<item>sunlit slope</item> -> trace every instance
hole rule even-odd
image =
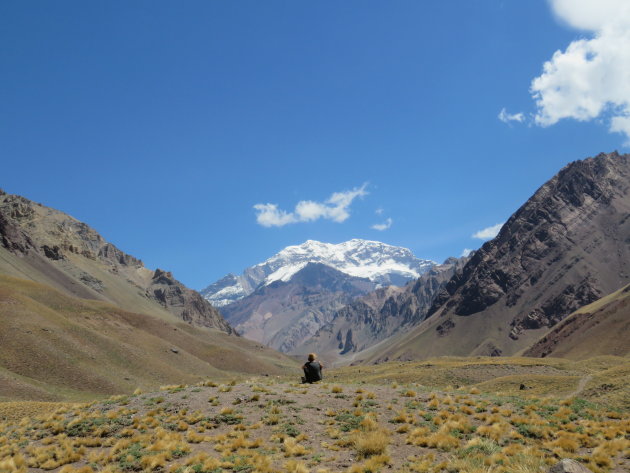
[[[211,329],[194,327],[167,315],[162,318],[125,311],[107,303],[70,297],[48,286],[7,276],[0,277],[0,398],[43,400],[84,399],[103,394],[128,393],[139,387],[147,388],[170,383],[190,382],[209,377],[225,378],[233,376],[237,373],[280,374],[294,371],[296,364],[287,357],[242,338]]]
[[[40,282],[67,294],[86,299],[92,299],[108,302],[134,312],[147,313],[160,317],[169,316],[169,311],[152,300],[146,297],[146,291],[140,287],[140,280],[146,281],[145,285],[149,284],[153,272],[143,267],[137,268],[125,268],[127,272],[133,272],[134,274],[125,274],[123,279],[120,272],[112,273],[107,265],[99,261],[72,254],[67,255],[65,261],[56,264],[38,254],[17,255],[8,251],[0,246],[0,273],[18,278]],[[101,281],[102,289],[98,291],[85,284],[86,275],[90,275],[96,280]],[[131,284],[132,279],[139,280],[137,285]]]
[[[327,381],[338,382],[362,382],[379,384],[396,383],[417,383],[428,388],[438,389],[474,387],[485,393],[498,393],[526,398],[532,395],[543,396],[578,397],[622,409],[630,409],[630,361],[627,357],[601,356],[579,361],[557,358],[501,357],[454,357],[450,356],[411,362],[391,362],[370,366],[351,366],[336,369],[328,374]]]
[[[0,274],[36,281],[48,285],[68,295],[85,299],[92,299],[111,303],[125,310],[161,317],[171,314],[191,324],[220,330],[229,333],[234,332],[218,312],[196,292],[186,287],[168,271],[160,269],[151,270],[145,267],[141,260],[120,250],[88,225],[60,211],[40,204],[20,196],[5,193],[0,189]]]

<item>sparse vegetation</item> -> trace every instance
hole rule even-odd
[[[389,382],[356,388],[352,383],[329,386],[321,384],[298,389],[282,380],[258,379],[251,381],[166,386],[160,392],[115,397],[87,404],[47,404],[45,409],[23,409],[24,419],[5,419],[0,425],[0,472],[27,473],[30,469],[57,470],[61,473],[204,473],[237,472],[260,473],[300,472],[361,473],[385,471],[439,473],[537,473],[562,458],[573,458],[597,473],[628,470],[630,421],[624,406],[603,404],[580,397],[556,397],[528,392],[520,396],[513,393],[486,392],[483,387],[440,389],[415,385],[402,388]],[[355,394],[338,397],[343,392]],[[399,403],[391,404],[400,395]]]

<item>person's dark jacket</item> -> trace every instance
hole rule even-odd
[[[322,380],[322,365],[317,361],[311,361],[304,364],[303,368],[306,380],[306,382],[311,383]]]

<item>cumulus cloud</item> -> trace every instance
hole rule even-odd
[[[325,202],[307,201],[301,201],[297,203],[293,212],[289,212],[279,209],[277,204],[266,203],[254,205],[257,223],[265,227],[282,226],[293,223],[314,221],[320,219],[326,219],[341,223],[348,219],[350,215],[349,208],[355,198],[362,197],[368,194],[366,190],[367,184],[361,186],[348,191],[338,192],[333,193]]]
[[[497,236],[500,230],[504,223],[500,223],[486,228],[485,228],[476,232],[471,237],[482,240],[489,240]]]
[[[519,112],[519,113],[512,114],[508,113],[506,109],[502,107],[502,109],[498,115],[499,120],[500,120],[505,123],[514,122],[512,121],[519,122],[523,122],[525,118],[524,114]]]
[[[376,230],[383,231],[389,229],[392,225],[393,221],[391,218],[387,218],[386,221],[380,224],[375,224],[371,226],[371,228]]]
[[[464,248],[460,256],[463,257],[468,257],[471,253],[473,250],[468,248]]]
[[[553,10],[560,20],[572,27],[589,33],[590,37],[575,40],[563,51],[558,50],[543,66],[543,73],[532,81],[530,90],[537,106],[535,122],[542,126],[552,125],[565,118],[587,121],[600,118],[607,122],[610,131],[624,134],[630,144],[630,2],[626,0],[549,0]]]

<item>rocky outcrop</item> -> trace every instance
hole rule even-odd
[[[548,471],[548,473],[593,473],[590,469],[583,465],[572,459],[563,459],[551,467]]]
[[[352,329],[348,329],[346,333],[345,342],[342,347],[341,350],[340,354],[344,354],[349,352],[356,348],[356,347],[353,341],[352,334]]]
[[[231,334],[233,330],[230,326],[223,318],[219,316],[216,310],[197,292],[187,288],[173,277],[171,272],[164,271],[158,268],[155,271],[149,287],[146,292],[148,297],[153,299],[175,315],[179,316],[185,321],[194,325],[210,327],[218,329]]]
[[[3,247],[14,254],[23,255],[27,253],[29,249],[34,248],[34,244],[26,234],[22,232],[18,225],[14,224],[10,218],[4,215],[4,213],[0,212],[0,241]]]

